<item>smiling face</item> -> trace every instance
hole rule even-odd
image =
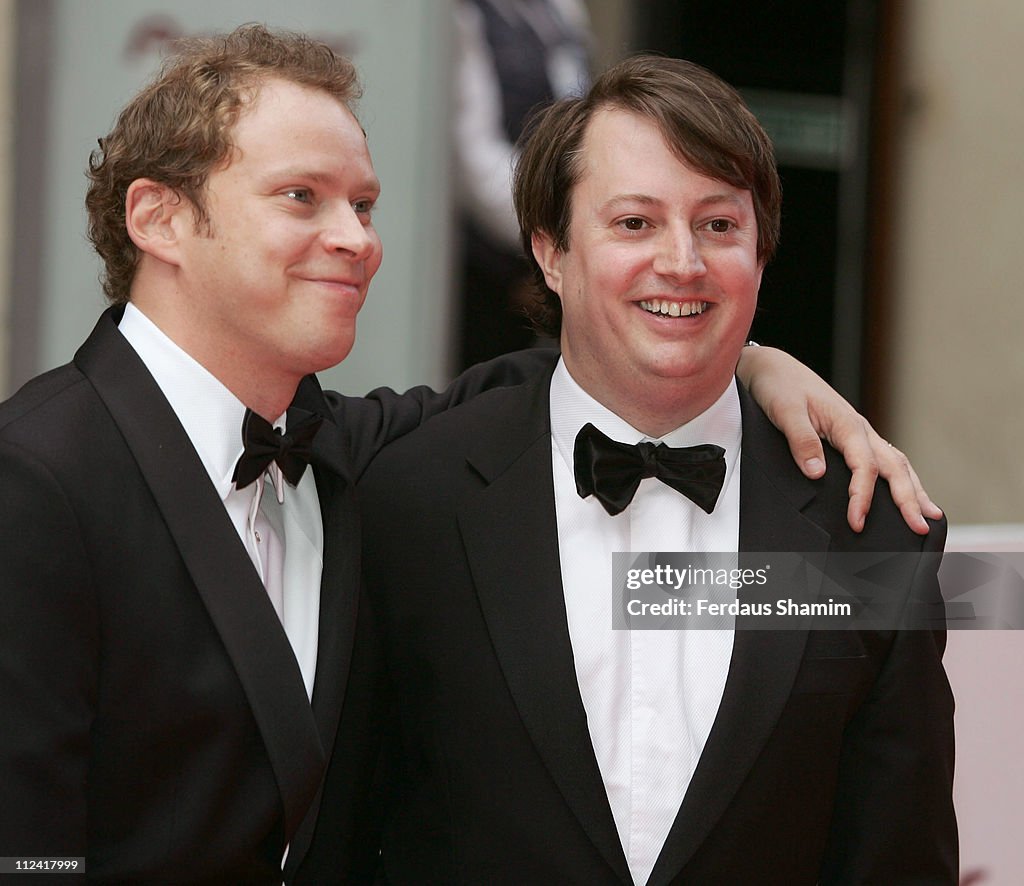
[[[351,112],[331,95],[286,81],[270,79],[261,86],[253,102],[242,113],[232,132],[233,149],[228,164],[210,173],[205,194],[210,226],[178,224],[177,287],[181,302],[173,338],[251,406],[246,387],[293,390],[302,376],[332,366],[346,357],[354,342],[357,316],[382,257],[382,247],[370,216],[380,190],[362,130]]]
[[[581,174],[572,192],[568,249],[558,251],[546,234],[534,237],[534,252],[550,288],[561,297],[562,311],[561,351],[570,374],[590,395],[647,434],[660,435],[695,417],[713,404],[729,384],[754,315],[762,269],[757,253],[757,227],[751,193],[695,171],[670,150],[658,126],[646,117],[611,107],[596,111],[586,129],[579,161]]]

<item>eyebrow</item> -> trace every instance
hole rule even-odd
[[[663,203],[662,199],[642,193],[633,193],[616,195],[603,203],[599,209],[604,210],[610,210],[621,204],[659,205]],[[697,202],[698,207],[723,203],[739,205],[743,202],[738,192],[722,192],[707,195]]]
[[[330,184],[339,178],[338,174],[330,172],[323,172],[297,167],[284,167],[271,170],[264,175],[267,180],[287,180],[291,179],[308,181],[318,185]],[[375,175],[365,179],[361,184],[360,189],[377,191],[381,190],[380,180]]]

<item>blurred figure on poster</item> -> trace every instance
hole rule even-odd
[[[519,231],[512,205],[510,182],[514,145],[532,109],[558,98],[585,91],[589,82],[589,20],[582,0],[459,0],[456,9],[457,52],[455,124],[456,190],[461,257],[459,277],[461,323],[459,367],[533,344],[535,336],[524,316],[523,305],[528,296],[529,267],[522,254]]]

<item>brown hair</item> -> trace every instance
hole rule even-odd
[[[297,33],[269,30],[261,25],[248,23],[225,35],[179,41],[154,80],[133,98],[120,114],[114,127],[90,156],[86,202],[89,238],[106,265],[101,281],[109,302],[126,303],[140,254],[126,231],[125,204],[128,186],[136,179],[147,178],[168,186],[192,203],[197,227],[209,224],[203,195],[210,172],[229,157],[232,148],[231,131],[246,103],[254,98],[264,80],[275,77],[326,92],[348,106],[361,95],[355,67],[324,44]]]
[[[532,255],[532,237],[538,233],[548,235],[557,249],[568,252],[572,192],[581,175],[580,155],[587,126],[596,111],[606,108],[622,109],[650,119],[658,126],[670,148],[683,162],[705,175],[751,192],[758,232],[757,249],[759,262],[767,264],[777,247],[780,223],[781,189],[770,139],[737,92],[713,73],[691,62],[651,55],[638,55],[614,66],[599,77],[585,96],[561,100],[541,111],[529,124],[520,140],[520,154],[514,174],[513,194],[525,253],[532,261],[534,277],[540,296],[530,315],[537,330],[557,337],[561,323],[561,305],[557,294],[547,287],[542,270]]]

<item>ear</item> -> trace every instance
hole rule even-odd
[[[539,232],[533,234],[531,238],[531,244],[534,257],[544,274],[546,284],[549,288],[560,296],[562,295],[562,269],[561,264],[563,253],[556,248],[551,237],[545,233]]]
[[[170,187],[148,179],[135,179],[129,186],[126,195],[125,218],[128,235],[137,248],[142,252],[169,264],[177,264],[179,242],[183,233],[194,228],[194,224],[191,203]]]

